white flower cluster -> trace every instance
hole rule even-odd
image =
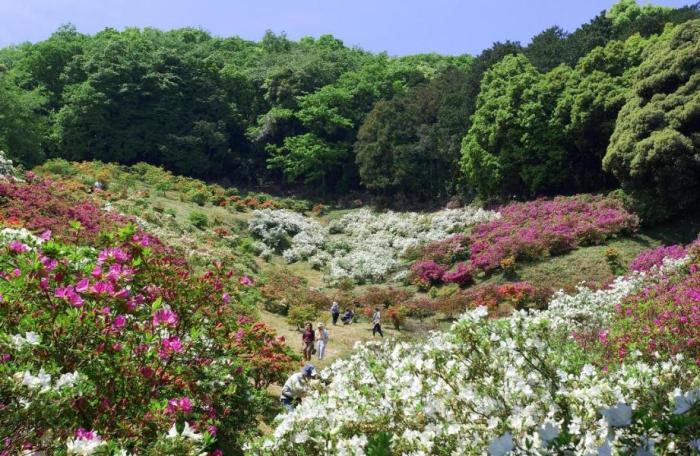
[[[475,224],[499,218],[498,213],[473,207],[466,207],[461,209],[448,209],[432,214],[386,212],[378,213],[365,209],[354,211],[332,221],[325,227],[313,219],[288,210],[259,210],[253,212],[253,217],[249,222],[250,232],[260,241],[257,247],[260,257],[269,258],[275,250],[280,251],[287,262],[307,261],[317,269],[328,265],[328,280],[333,283],[348,277],[358,282],[372,281],[377,282],[386,280],[389,274],[399,271],[402,266],[400,259],[407,249],[435,240],[439,240]]]
[[[422,343],[393,342],[358,344],[350,358],[338,360],[321,374],[327,385],[320,385],[292,412],[281,415],[273,436],[251,444],[249,454],[342,454],[363,455],[370,444],[384,441],[391,454],[421,455],[504,454],[580,454],[601,455],[624,454],[688,454],[697,444],[697,437],[667,432],[666,425],[675,416],[687,413],[700,402],[700,377],[680,355],[654,364],[645,363],[634,355],[622,365],[608,372],[581,361],[581,349],[571,341],[567,315],[572,316],[571,325],[589,326],[595,313],[613,306],[640,285],[641,275],[617,280],[609,290],[596,292],[581,290],[576,296],[556,295],[552,311],[515,314],[507,320],[486,320],[484,308],[467,313],[446,333],[434,333]],[[573,308],[581,305],[587,309],[577,314]]]
[[[18,173],[14,165],[12,160],[8,159],[4,151],[0,150],[0,179],[7,179],[11,180],[16,179]]]
[[[607,289],[593,290],[582,285],[577,288],[577,294],[567,294],[560,290],[556,292],[549,302],[548,309],[541,314],[551,320],[551,324],[554,329],[572,332],[581,332],[594,331],[603,327],[605,322],[609,321],[615,312],[614,306],[626,296],[638,289],[644,282],[645,274],[636,273],[628,277],[618,277]]]
[[[50,390],[59,391],[63,389],[73,387],[79,380],[81,376],[77,371],[63,374],[56,380],[52,388],[52,378],[51,374],[46,373],[43,367],[35,376],[29,371],[18,372],[14,374],[14,377],[17,382],[31,390],[38,390],[42,393],[50,391]]]
[[[34,247],[38,246],[44,242],[41,238],[37,237],[28,230],[24,228],[5,228],[0,231],[0,245],[6,245],[13,241],[19,241],[31,247],[34,246]]]
[[[19,334],[13,335],[11,337],[12,344],[18,349],[21,349],[26,346],[36,346],[40,345],[41,341],[41,336],[33,331],[28,331],[30,332],[25,332],[24,336]]]
[[[83,456],[93,455],[98,448],[105,444],[105,443],[97,433],[91,438],[78,437],[67,441],[66,443],[68,455],[73,454]]]

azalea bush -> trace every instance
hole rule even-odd
[[[405,255],[406,258],[416,260],[418,259],[434,261],[438,263],[447,265],[455,263],[456,261],[468,259],[469,255],[468,246],[468,236],[460,232],[442,240],[432,241],[408,250]]]
[[[424,261],[415,262],[411,267],[412,281],[421,288],[426,289],[430,288],[430,286],[442,283],[443,277],[446,271],[442,266],[431,260]]]
[[[36,232],[51,230],[55,239],[98,243],[100,233],[106,229],[127,223],[127,219],[117,214],[106,212],[91,202],[74,198],[71,191],[62,184],[36,177],[33,173],[27,173],[27,182],[0,182],[0,216],[4,226],[20,226]]]
[[[4,228],[0,236],[0,418],[4,432],[2,454],[29,452],[90,454],[95,451],[158,454],[238,453],[245,438],[256,433],[258,416],[272,406],[264,389],[271,383],[282,381],[298,362],[275,332],[256,321],[253,306],[257,293],[248,277],[219,263],[195,274],[185,258],[124,219],[102,213],[91,204],[84,219],[83,237],[70,231],[81,229],[68,219],[74,214],[61,206],[55,209],[44,206],[60,190],[31,198],[26,187],[50,185],[42,181],[5,188],[0,214],[6,221],[9,215],[28,228]],[[16,210],[15,200],[27,197],[36,202],[29,210],[47,214],[54,232],[33,230],[44,227]]]
[[[254,455],[355,454],[493,454],[686,454],[700,449],[697,432],[700,421],[700,371],[694,360],[680,354],[667,353],[651,360],[636,352],[612,365],[598,366],[595,354],[580,345],[574,332],[611,325],[618,305],[655,279],[651,275],[635,274],[617,279],[607,288],[599,290],[581,289],[575,294],[556,293],[546,311],[517,312],[508,319],[487,320],[487,308],[481,307],[466,313],[448,332],[434,334],[420,343],[389,341],[359,345],[348,359],[339,360],[320,374],[324,380],[296,410],[280,416],[273,434],[250,445],[248,451]],[[527,287],[520,285],[505,292],[509,295],[524,293]],[[684,267],[676,263],[668,268]]]
[[[657,248],[647,250],[642,252],[630,262],[630,269],[634,271],[647,271],[654,267],[657,267],[663,264],[664,259],[668,258],[673,259],[677,259],[685,257],[687,253],[686,248],[681,245],[672,245],[668,246],[661,246]]]
[[[580,195],[576,197],[559,197],[549,200],[544,199],[523,203],[513,203],[500,208],[501,218],[474,227],[469,238],[470,260],[475,269],[490,271],[498,268],[502,259],[513,256],[515,260],[535,260],[569,251],[583,245],[600,244],[613,236],[629,233],[635,230],[638,225],[637,217],[627,212],[618,200],[605,197]]]
[[[385,309],[394,306],[400,306],[412,299],[413,293],[407,290],[391,287],[383,287],[371,286],[359,297],[357,299],[357,305],[373,310],[375,308]]]
[[[470,285],[474,283],[474,271],[469,263],[458,263],[452,271],[446,271],[442,276],[442,281],[446,283],[453,283],[458,285],[461,287],[465,287]]]
[[[623,299],[615,308],[615,315],[610,326],[601,329],[592,337],[596,347],[587,346],[600,352],[604,362],[608,363],[623,359],[637,352],[646,358],[652,360],[680,354],[700,365],[700,257],[692,258],[681,268],[658,272],[652,281],[636,292]],[[665,262],[672,261],[670,255]]]

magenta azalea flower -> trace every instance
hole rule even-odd
[[[160,350],[159,351],[159,355],[162,359],[166,359],[170,357],[174,353],[181,353],[183,350],[183,346],[181,340],[176,336],[172,336],[167,338],[162,341]]]
[[[29,251],[29,247],[21,242],[16,240],[14,240],[8,246],[10,250],[11,251],[15,253],[24,253],[28,251]]]
[[[117,316],[116,316],[113,322],[112,326],[117,329],[123,329],[126,324],[126,319],[124,315],[119,315]]]
[[[176,313],[169,309],[159,309],[153,314],[152,321],[153,326],[156,327],[160,325],[169,326],[173,327],[177,325],[178,317]]]
[[[89,281],[86,277],[77,283],[75,287],[75,291],[79,293],[84,293],[88,291],[89,287]]]

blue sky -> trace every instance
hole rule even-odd
[[[200,27],[218,36],[238,35],[244,38],[258,40],[268,28],[277,33],[284,31],[290,38],[331,33],[349,45],[356,45],[371,51],[386,51],[393,56],[432,51],[447,54],[478,53],[495,41],[518,40],[526,44],[533,35],[552,25],[558,25],[570,31],[613,4],[614,0],[393,0],[200,0],[196,1],[174,0],[0,0],[0,46],[28,41],[37,41],[48,37],[59,25],[71,22],[83,33],[94,33],[106,27],[121,29],[127,26],[150,26],[167,29],[189,26]],[[678,7],[695,0],[656,0],[655,4]]]

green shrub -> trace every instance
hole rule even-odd
[[[291,324],[295,325],[296,329],[301,329],[306,323],[310,322],[314,322],[317,318],[319,314],[319,310],[315,307],[311,305],[296,305],[298,306],[293,306],[288,310],[287,318]]]
[[[207,215],[203,213],[197,211],[190,213],[189,218],[190,223],[197,228],[202,229],[206,228],[209,223]]]
[[[57,175],[64,176],[70,176],[75,175],[77,171],[75,169],[71,163],[64,159],[57,158],[46,161],[42,166],[43,170]]]
[[[209,198],[208,194],[201,190],[190,190],[186,195],[187,200],[196,204],[200,206],[204,206],[208,202]]]

